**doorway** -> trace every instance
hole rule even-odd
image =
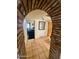
[[[35,37],[35,23],[34,25],[35,22],[31,20],[26,20],[26,28],[27,32],[28,40],[36,38]]]

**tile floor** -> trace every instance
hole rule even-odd
[[[27,56],[26,54],[27,59],[49,59],[49,50],[50,46],[49,43],[46,43],[45,40],[47,41],[49,39],[45,39],[44,41],[44,37],[43,39],[34,39],[30,41],[27,42],[26,46],[26,50]]]

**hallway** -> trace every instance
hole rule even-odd
[[[27,54],[26,55],[27,59],[48,59],[49,55],[49,49],[50,47],[49,42],[45,42],[49,39],[45,37],[46,38],[33,39],[28,41],[26,45],[26,52]]]
[[[17,7],[17,51],[18,49],[17,55],[21,55],[18,57],[21,59],[58,59],[60,58],[61,48],[61,5],[60,0],[17,0],[17,4],[18,2]],[[35,25],[36,26],[32,28],[36,31],[34,32],[35,36],[33,40],[33,38],[30,40],[28,40],[27,30],[26,27],[28,25],[23,26],[25,25],[23,25],[26,20],[27,22],[27,20],[31,21],[31,26],[32,25]],[[47,38],[48,35],[51,38]],[[32,23],[33,21],[35,23],[33,24]],[[23,57],[24,56],[26,57]]]
[[[26,59],[49,59],[49,55],[50,45],[50,38],[52,31],[52,26],[53,28],[51,18],[50,16],[45,16],[48,15],[47,13],[41,10],[35,10],[33,11],[29,13],[28,12],[28,16],[27,14],[26,16],[23,23],[24,34],[24,38],[25,44],[26,56],[25,54]],[[34,35],[34,39],[33,37]]]

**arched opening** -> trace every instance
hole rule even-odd
[[[17,4],[17,14],[19,18],[19,19],[16,20],[21,20],[21,22],[18,22],[17,25],[17,44],[18,52],[20,59],[59,59],[61,51],[61,1],[59,0],[16,0],[20,2]],[[26,19],[27,21],[28,19],[27,16],[28,15],[32,13],[33,12],[34,12],[35,13],[32,14],[35,18],[36,17],[40,14],[41,15],[45,16],[44,15],[45,15],[46,20],[47,18],[52,20],[53,23],[51,23],[51,21],[47,24],[51,24],[53,25],[49,25],[48,28],[47,36],[45,37],[49,37],[49,39],[51,35],[51,44],[50,42],[49,44],[50,40],[44,40],[44,38],[45,36],[44,36],[40,38],[42,39],[38,38],[40,34],[38,35],[36,35],[36,37],[34,35],[34,39],[32,39],[28,40],[27,33],[28,32],[24,32],[27,30],[24,30],[25,28],[23,25]],[[43,57],[42,55],[44,55],[43,53],[44,51],[46,55],[45,56],[48,56],[49,53],[49,58],[41,58]],[[39,12],[35,12],[34,11],[37,9],[38,9],[42,10],[38,13]],[[38,29],[44,29],[43,26],[38,26],[38,25],[35,27],[42,27],[40,28]],[[35,55],[36,55],[36,52],[38,56],[39,55],[39,58],[37,57],[32,56]],[[47,47],[49,48],[50,46],[50,54],[49,52],[47,48]],[[43,34],[40,36],[45,35],[47,35],[42,32],[44,32],[45,31],[41,32]],[[49,43],[48,45],[43,43],[45,42]],[[43,50],[41,49],[40,51],[40,47],[44,49]],[[44,12],[44,14],[43,13],[41,14],[41,12]],[[29,20],[33,20],[34,19],[29,19]],[[52,31],[52,36],[51,33],[51,29]],[[35,21],[38,20],[37,18]],[[43,22],[42,22],[43,24],[45,23]],[[32,49],[30,48],[31,46],[32,48]],[[33,15],[34,14],[35,14],[37,15]],[[49,14],[50,16],[47,15]],[[41,16],[40,18],[42,19]],[[39,50],[40,52],[37,51]],[[50,17],[51,15],[51,19]],[[34,33],[36,33],[35,31]],[[37,39],[35,38],[37,37]],[[40,58],[40,54],[41,56]],[[48,13],[45,13],[46,12]],[[30,51],[31,50],[33,51]],[[29,51],[31,52],[28,52]]]
[[[50,43],[51,39],[50,37],[52,32],[52,26],[53,28],[51,18],[52,17],[48,16],[48,14],[44,11],[40,10],[36,9],[38,10],[34,10],[27,14],[25,18],[24,19],[23,24],[24,36],[26,49],[27,56],[26,54],[27,59],[32,58],[37,58],[38,59],[40,56],[41,59],[46,58],[44,59],[49,58]]]

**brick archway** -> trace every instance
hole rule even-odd
[[[17,6],[17,11],[18,19],[16,20],[19,20],[17,24],[18,24],[17,27],[17,33],[18,31],[17,36],[17,43],[18,51],[20,52],[17,52],[21,55],[26,55],[25,51],[24,47],[25,48],[24,40],[23,27],[19,25],[22,25],[24,17],[31,11],[36,9],[40,9],[43,10],[48,13],[51,18],[52,18],[53,26],[53,30],[51,36],[52,34],[51,39],[51,46],[50,44],[51,48],[50,46],[50,52],[49,59],[59,59],[61,50],[61,5],[60,0],[32,0],[34,1],[30,0],[20,0],[20,2]],[[23,57],[22,59],[24,59]]]

